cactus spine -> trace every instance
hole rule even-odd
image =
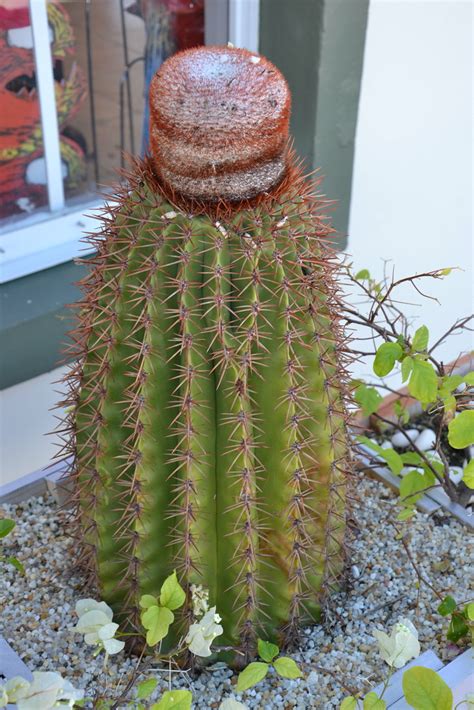
[[[157,594],[162,581],[175,567],[186,590],[193,582],[205,586],[224,621],[225,641],[251,653],[257,634],[292,640],[303,622],[317,618],[322,595],[336,585],[344,564],[347,452],[345,426],[344,343],[338,318],[341,309],[334,275],[337,267],[326,239],[329,233],[323,200],[316,198],[288,147],[289,92],[281,74],[265,58],[231,48],[201,48],[174,55],[156,74],[150,94],[152,155],[136,162],[103,217],[102,233],[90,237],[98,248],[79,303],[79,323],[72,335],[77,359],[68,379],[71,435],[68,445],[74,454],[76,518],[84,562],[97,580],[103,597],[131,627],[138,627],[140,595]],[[183,631],[193,616],[189,599],[182,618]]]

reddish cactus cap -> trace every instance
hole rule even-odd
[[[158,176],[164,184],[186,197],[214,202],[221,200],[240,201],[270,190],[280,182],[287,169],[288,132],[291,100],[287,83],[277,68],[265,58],[243,49],[221,46],[194,48],[174,55],[163,64],[153,78],[150,88],[150,144],[153,163]]]

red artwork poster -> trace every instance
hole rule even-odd
[[[33,40],[27,0],[0,0],[0,219],[21,213],[28,213],[47,203],[46,175],[39,104],[36,83],[36,75],[33,51]],[[69,17],[62,4],[58,2],[48,3],[48,15],[58,117],[63,175],[66,191],[76,190],[85,178],[85,146],[81,135],[69,125],[86,95],[86,83],[82,70],[74,62],[66,77],[64,73],[64,61],[67,56],[74,56],[75,40]]]

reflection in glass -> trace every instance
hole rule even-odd
[[[46,172],[43,148],[40,112],[36,83],[32,33],[27,0],[0,0],[0,218],[31,212],[47,203]],[[66,194],[72,194],[80,188],[85,178],[85,143],[82,134],[74,128],[74,118],[86,96],[86,82],[83,70],[73,61],[65,68],[66,59],[75,57],[75,39],[69,16],[62,3],[49,3],[48,15],[60,138],[60,147]]]

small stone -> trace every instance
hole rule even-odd
[[[351,572],[354,579],[359,579],[360,577],[360,571],[356,564],[351,567]]]
[[[406,476],[407,474],[411,472],[416,471],[422,474],[424,473],[424,472],[423,468],[415,467],[404,467],[400,473],[402,477]]]
[[[398,448],[405,449],[410,445],[410,441],[413,442],[418,438],[419,434],[418,430],[414,429],[410,429],[408,430],[404,430],[404,433],[400,432],[396,432],[391,438],[391,442],[393,446]]]
[[[416,439],[415,443],[417,448],[423,451],[428,451],[426,450],[432,449],[436,442],[436,433],[432,429],[426,428],[419,435]]]
[[[456,466],[452,466],[451,468],[450,466],[449,476],[450,480],[457,486],[462,479],[463,475],[463,469],[460,467]]]

